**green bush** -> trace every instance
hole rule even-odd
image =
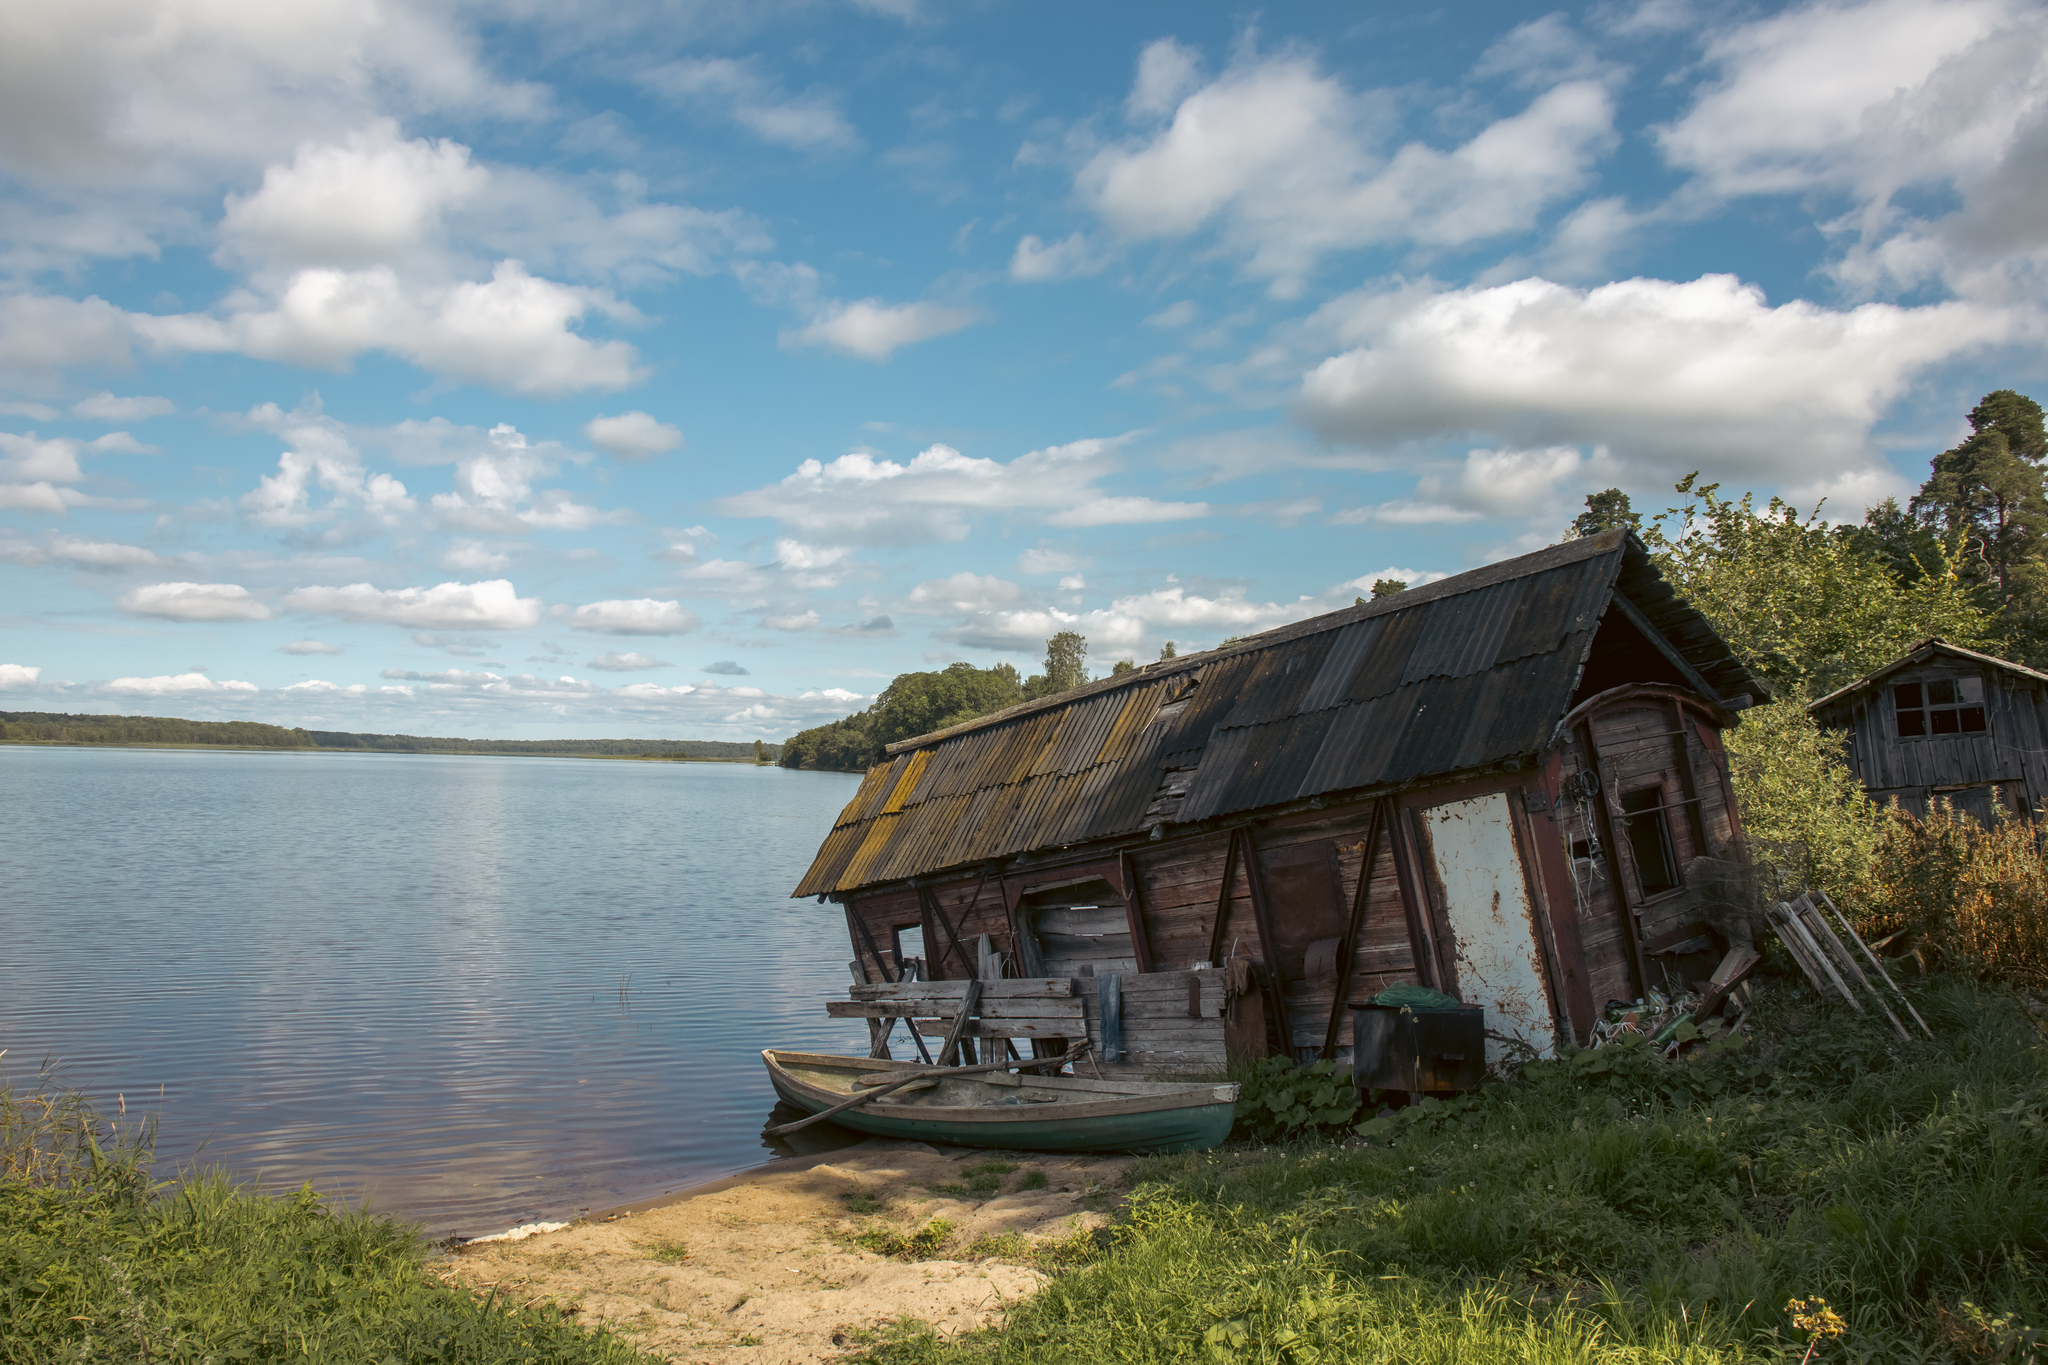
[[[1231,1078],[1242,1086],[1231,1136],[1259,1142],[1283,1141],[1309,1134],[1329,1134],[1354,1120],[1361,1104],[1348,1069],[1324,1060],[1304,1066],[1284,1057],[1272,1056],[1239,1064],[1232,1067]]]

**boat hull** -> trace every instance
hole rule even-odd
[[[1221,1145],[1231,1128],[1238,1088],[1233,1084],[1107,1083],[1065,1078],[1036,1078],[1010,1092],[974,1080],[942,1082],[942,1093],[893,1096],[838,1113],[829,1121],[877,1136],[976,1147],[1055,1152],[1158,1153],[1202,1150]],[[915,1069],[911,1064],[766,1050],[763,1057],[779,1097],[807,1113],[818,1113],[850,1095],[852,1075]]]

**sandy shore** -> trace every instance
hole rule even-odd
[[[949,1334],[989,1324],[1044,1280],[1027,1262],[1026,1247],[1100,1227],[1129,1158],[990,1152],[872,1140],[820,1156],[787,1161],[519,1241],[476,1244],[456,1252],[450,1269],[457,1278],[519,1304],[550,1301],[619,1330],[642,1347],[676,1362],[758,1362],[763,1365],[836,1360],[857,1347],[860,1334],[904,1317],[923,1319]],[[952,1225],[939,1246],[901,1247],[936,1218]],[[991,1161],[1015,1166],[1005,1173],[989,1169]]]

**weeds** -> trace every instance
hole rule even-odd
[[[881,1212],[887,1208],[890,1201],[881,1193],[861,1187],[857,1187],[841,1192],[840,1198],[850,1213],[857,1215],[868,1215]]]
[[[583,1331],[550,1306],[523,1309],[451,1284],[432,1270],[417,1230],[363,1211],[331,1208],[309,1189],[281,1199],[247,1192],[216,1175],[153,1186],[148,1179],[150,1125],[140,1122],[126,1137],[112,1130],[83,1097],[48,1084],[26,1094],[0,1089],[0,1363],[20,1365],[124,1359],[174,1361],[283,1359],[333,1362],[386,1361],[618,1363],[646,1360],[616,1337]]]
[[[962,1174],[968,1178],[964,1181],[935,1184],[927,1187],[935,1192],[958,1198],[990,1198],[1000,1192],[1002,1177],[1017,1170],[1018,1164],[998,1159],[988,1159],[962,1167]]]
[[[649,1258],[661,1263],[674,1265],[684,1263],[691,1255],[690,1249],[685,1243],[675,1240],[664,1240],[647,1244],[642,1246]]]
[[[1048,1181],[1047,1176],[1042,1170],[1033,1169],[1025,1172],[1018,1182],[1018,1190],[1023,1191],[1032,1191],[1046,1189]]]
[[[884,1256],[911,1261],[933,1259],[952,1237],[955,1225],[943,1218],[933,1218],[920,1229],[908,1234],[883,1226],[872,1226],[857,1233],[851,1239],[855,1245]]]
[[[1903,931],[1947,960],[1947,965],[1987,978],[2037,989],[2048,988],[2048,873],[2033,825],[2002,818],[1987,828],[1938,797],[1924,822],[1901,815],[1886,820],[1872,860],[1869,883],[1860,896],[1873,937]]]
[[[904,1328],[870,1347],[870,1359],[895,1365],[1206,1361],[1687,1362],[1704,1365],[1812,1360],[1955,1361],[1963,1351],[2015,1365],[2034,1356],[2048,1306],[2048,1050],[2041,1031],[2007,996],[1945,979],[1914,990],[1939,1040],[1904,1045],[1879,1021],[1848,1014],[1784,985],[1758,991],[1758,1044],[1676,1067],[1618,1049],[1605,1063],[1547,1062],[1462,1104],[1437,1106],[1358,1147],[1319,1142],[1152,1158],[1133,1169],[1138,1188],[1096,1247],[1011,1312],[1003,1329],[947,1342]],[[1843,1331],[1839,1338],[1812,1336],[1823,1299]],[[1804,1300],[1807,1326],[1785,1313],[1788,1293]]]

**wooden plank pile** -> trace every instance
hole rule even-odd
[[[1914,1019],[1929,1040],[1935,1034],[1853,927],[1824,891],[1809,890],[1793,901],[1779,903],[1766,911],[1770,924],[1813,985],[1824,994],[1837,994],[1859,1013],[1868,1012],[1855,987],[1860,987],[1887,1017],[1902,1041],[1912,1037],[1877,983],[1881,982]],[[1823,905],[1846,937],[1846,943],[1823,913]],[[1868,974],[1848,944],[1853,943],[1869,967]]]

